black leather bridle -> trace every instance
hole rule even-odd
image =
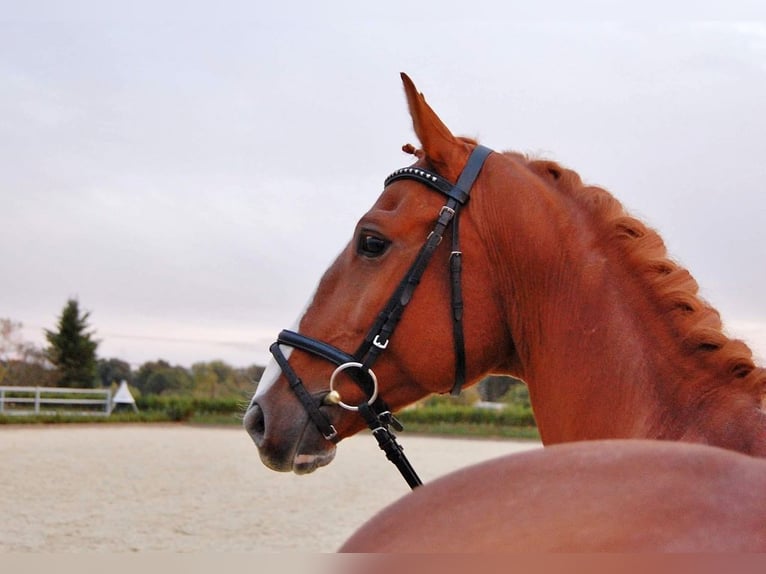
[[[478,145],[473,150],[457,182],[453,184],[432,171],[416,167],[408,167],[397,170],[386,178],[384,187],[395,181],[406,179],[417,181],[447,196],[447,202],[440,210],[433,229],[414,261],[357,350],[352,355],[332,345],[290,330],[283,330],[270,350],[293,391],[324,438],[335,443],[338,439],[337,432],[325,413],[320,410],[321,405],[337,404],[346,409],[357,411],[365,420],[388,459],[396,465],[412,489],[422,484],[389,427],[401,431],[402,427],[378,393],[377,380],[371,367],[388,344],[399,321],[448,226],[452,223],[452,248],[450,258],[451,301],[454,345],[456,359],[453,395],[459,394],[465,380],[466,361],[463,330],[462,269],[462,255],[459,244],[459,212],[468,200],[470,191],[487,157],[492,153],[491,149]],[[330,389],[315,395],[310,394],[289,363],[280,346],[284,345],[302,350],[335,364],[337,368],[330,379]],[[335,377],[345,370],[369,399],[356,407],[343,403],[333,387]]]

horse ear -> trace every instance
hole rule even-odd
[[[454,180],[458,175],[470,152],[469,146],[455,137],[427,103],[422,93],[418,92],[414,83],[405,73],[401,73],[402,79],[410,113],[415,131],[427,158],[434,164],[443,176]]]

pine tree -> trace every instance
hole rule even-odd
[[[88,327],[87,320],[90,313],[80,314],[79,305],[77,299],[69,299],[60,316],[57,327],[58,331],[45,330],[46,338],[50,345],[46,351],[49,360],[56,366],[60,376],[58,385],[65,387],[93,387],[98,386],[96,350],[99,341],[92,339],[93,333],[87,331]]]

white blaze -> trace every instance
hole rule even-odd
[[[253,400],[255,400],[266,393],[274,386],[276,382],[282,374],[281,368],[272,355],[264,371],[258,384]],[[301,320],[312,303],[314,299],[314,292],[293,325],[292,330],[298,332],[299,327]],[[291,346],[279,345],[286,359],[288,360],[293,349]]]

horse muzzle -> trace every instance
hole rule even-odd
[[[297,474],[308,474],[320,467],[328,464],[335,458],[336,446],[324,438],[303,412],[298,412],[295,417],[287,417],[290,423],[288,427],[280,428],[276,419],[269,416],[269,409],[253,400],[244,417],[243,424],[258,449],[260,458],[264,465],[273,470],[281,472],[293,472]]]

